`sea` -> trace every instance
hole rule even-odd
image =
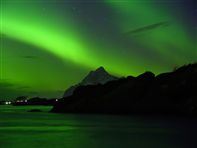
[[[22,106],[0,105],[0,148],[197,148],[197,120],[194,118],[167,116],[139,116],[117,115],[103,115],[95,114],[97,115],[89,114],[64,114],[50,113],[52,106]],[[28,112],[33,109],[39,109],[43,112]]]

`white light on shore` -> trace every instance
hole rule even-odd
[[[12,103],[10,101],[6,101],[5,103],[6,105],[10,105]]]

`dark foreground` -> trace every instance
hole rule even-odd
[[[126,78],[122,78],[103,84],[79,86],[74,90],[72,95],[63,98],[58,101],[54,106],[51,112],[64,113],[83,113],[116,114],[144,115],[169,115],[192,116],[197,116],[197,63],[183,66],[171,72],[165,73],[160,74],[156,76],[151,72],[147,72],[136,77],[129,76]]]
[[[44,106],[31,107],[33,106],[0,106],[0,148],[63,148],[115,148],[197,148],[196,134],[197,132],[196,120],[193,119],[165,117],[153,117],[121,116],[99,115],[85,115],[63,114],[56,114],[46,112],[52,108]],[[28,110],[38,108],[45,112],[27,112]]]

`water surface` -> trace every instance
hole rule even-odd
[[[197,137],[196,133],[197,129],[197,122],[193,119],[173,117],[148,117],[126,116],[102,115],[85,115],[61,114],[47,113],[52,107],[44,106],[0,106],[0,148],[72,148],[197,148]],[[40,109],[44,112],[27,112],[32,109]]]

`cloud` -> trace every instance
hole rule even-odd
[[[35,56],[27,55],[25,56],[21,56],[22,58],[29,59],[38,59],[38,56]]]
[[[11,83],[4,81],[6,80],[1,80],[0,83],[0,89],[3,88],[11,88],[15,87],[15,85]]]
[[[62,97],[64,90],[48,90],[42,91],[44,90],[35,90],[31,87],[30,86],[20,85],[13,83],[12,83],[10,79],[3,79],[5,80],[0,80],[0,101],[3,100],[14,100],[16,97],[21,96],[26,96],[33,97],[37,96],[41,97],[52,98]]]
[[[32,87],[28,86],[21,86],[17,87],[17,89],[22,90],[26,89],[30,89]]]
[[[5,80],[0,80],[0,100],[13,99],[17,97],[18,96],[24,95],[24,94],[26,95],[27,94],[26,90],[30,88],[29,86],[19,86],[16,84],[9,82],[12,80],[7,80],[3,79]]]
[[[123,34],[130,35],[134,35],[140,33],[146,32],[151,30],[158,29],[162,27],[167,27],[171,24],[168,23],[170,22],[165,21],[161,22],[149,25],[142,27],[129,31]]]
[[[20,84],[20,86],[17,84],[11,83],[11,80],[9,79],[1,79],[0,82],[0,89],[3,88],[20,89],[18,90],[23,89],[28,89],[32,87],[28,86],[23,85],[21,86]]]

